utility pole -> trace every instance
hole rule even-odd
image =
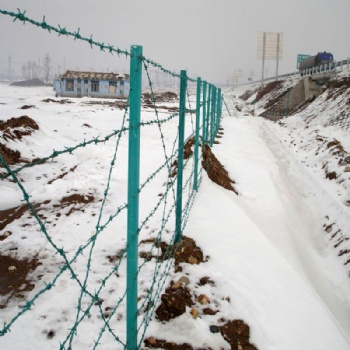
[[[262,66],[262,78],[261,83],[263,86],[264,82],[264,73],[265,61],[266,45],[266,34],[264,31],[263,36],[263,49]]]
[[[280,44],[280,33],[277,33],[277,42],[276,63],[276,78],[278,78],[278,74],[279,60]]]
[[[9,56],[8,67],[8,80],[11,81],[12,77],[11,75],[12,71],[11,60],[11,56]]]

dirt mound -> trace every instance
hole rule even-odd
[[[212,152],[209,145],[204,145],[202,164],[203,168],[207,173],[210,179],[217,184],[225,188],[234,192],[238,195],[238,193],[232,184],[236,183],[229,177],[228,173]]]
[[[12,118],[6,121],[0,121],[0,131],[3,131],[2,136],[5,141],[9,139],[13,140],[20,139],[24,136],[31,135],[34,130],[38,130],[40,128],[35,121],[27,116],[26,115],[16,118]]]
[[[170,286],[164,292],[161,297],[161,305],[157,308],[156,313],[157,319],[161,321],[168,321],[181,315],[186,312],[186,307],[190,307],[194,304],[190,290],[184,286],[180,286],[175,289],[173,288],[174,284],[173,281]]]
[[[48,98],[41,101],[47,103],[53,102],[52,103],[66,104],[73,103],[71,100],[67,99],[56,100],[54,99]]]
[[[33,79],[22,81],[12,83],[11,86],[15,86],[30,87],[49,86],[46,84],[41,80],[37,78],[35,79]]]
[[[237,190],[233,186],[235,183],[229,176],[223,165],[219,161],[212,152],[210,146],[206,144],[203,150],[203,155],[202,164],[203,168],[207,173],[210,179],[217,184],[225,188],[234,192],[238,195]],[[193,146],[195,142],[195,138],[189,138],[186,142],[184,146],[184,159],[188,159],[193,153]],[[171,177],[177,176],[177,170],[178,162],[176,158],[172,165],[172,170]],[[221,138],[224,132],[220,131],[216,136],[216,138]],[[219,143],[216,139],[213,144],[217,144]]]
[[[25,296],[24,293],[33,290],[35,285],[32,282],[27,276],[36,269],[40,264],[39,260],[37,258],[20,260],[13,258],[9,256],[0,255],[0,295],[4,297],[0,304],[0,309],[5,308],[8,302],[13,298],[17,298],[24,299]]]
[[[256,102],[260,100],[266,95],[270,93],[271,91],[279,89],[283,84],[283,82],[281,81],[274,81],[267,84],[260,89],[258,90],[257,95],[255,101]]]
[[[244,101],[246,101],[256,93],[257,89],[253,89],[255,90],[248,90],[245,92],[240,96],[238,97]]]
[[[220,332],[223,337],[230,345],[232,350],[258,350],[255,346],[249,342],[250,334],[249,326],[245,324],[242,320],[236,320],[232,321],[228,321],[224,326],[219,327],[212,325],[209,330],[213,333],[218,333]],[[169,350],[195,350],[192,346],[186,343],[181,344],[177,344],[173,342],[168,342],[161,339],[157,339],[153,337],[150,337],[145,340],[145,345],[149,348],[155,348]],[[197,350],[210,350],[211,348],[202,349]]]
[[[146,108],[150,108],[159,110],[161,109],[166,110],[170,112],[174,112],[175,113],[179,111],[179,108],[175,106],[172,107],[163,105],[159,105],[156,103],[163,102],[173,102],[178,100],[178,97],[176,93],[170,92],[156,93],[152,94],[148,92],[143,92],[142,95],[143,106]]]
[[[35,105],[22,105],[24,106],[21,107],[19,108],[23,110],[28,109],[35,108]]]
[[[170,350],[193,350],[193,347],[186,343],[181,344],[177,344],[173,342],[171,343],[164,340],[155,339],[154,337],[151,337],[145,340],[145,346],[147,346],[147,348],[154,348]]]
[[[168,92],[153,93],[153,98],[155,101],[156,102],[173,102],[173,101],[178,99],[178,95],[176,93],[168,91]],[[148,92],[146,92],[142,94],[143,99],[146,100],[152,100],[152,94]]]
[[[4,161],[9,165],[11,165],[19,163],[25,161],[25,160],[21,158],[21,155],[19,151],[15,151],[10,149],[4,145],[0,143],[0,153]],[[0,164],[0,168],[1,167],[4,165]]]
[[[224,325],[220,327],[220,332],[225,340],[230,343],[231,349],[252,350],[257,350],[257,348],[249,342],[250,335],[250,331],[249,326],[245,324],[242,320],[235,320],[233,321],[229,321]]]
[[[83,102],[84,104],[91,105],[100,105],[104,106],[113,107],[117,108],[121,110],[125,110],[128,106],[127,102],[118,100],[116,101],[105,101],[91,100],[89,101]]]
[[[193,155],[193,146],[195,143],[195,138],[193,137],[194,138],[189,138],[184,145],[184,156],[183,154],[184,160],[185,160],[189,158]],[[172,170],[171,177],[173,177],[177,175],[178,161],[179,160],[175,159],[172,164]]]
[[[5,141],[12,140],[21,140],[23,136],[27,136],[32,134],[32,132],[39,129],[39,127],[36,122],[32,119],[25,115],[17,118],[12,118],[6,121],[0,121],[0,134]],[[26,162],[26,160],[21,158],[21,153],[17,150],[13,150],[7,147],[4,143],[0,143],[0,153],[3,159],[7,164],[11,165],[16,164],[22,162]]]
[[[167,101],[173,100],[177,100],[178,98],[177,94],[173,92],[166,92],[161,95],[164,100]]]
[[[220,311],[216,309],[219,303],[217,302],[215,293],[203,294],[199,288],[208,285],[215,287],[215,282],[211,280],[209,276],[205,276],[196,281],[191,281],[191,275],[187,273],[179,278],[171,281],[161,297],[160,304],[155,312],[157,320],[161,322],[168,322],[186,313],[190,307],[189,317],[195,319],[210,316],[214,316]],[[212,321],[215,325],[209,323],[208,328],[208,332],[215,333],[220,333],[223,338],[230,344],[231,349],[240,350],[258,350],[255,346],[250,343],[250,331],[249,326],[239,319],[233,320],[222,319]],[[182,271],[180,264],[188,264],[195,265],[204,262],[202,250],[198,247],[193,239],[184,236],[176,248],[175,259],[175,276],[179,277],[178,272]],[[190,344],[186,343],[179,344],[154,337],[149,337],[144,340],[145,347],[149,348],[182,350],[183,349],[194,349]],[[161,256],[166,258],[170,257],[169,250],[170,246],[163,242],[155,244],[161,248]],[[154,238],[140,242],[140,245],[155,242]],[[229,298],[225,298],[225,302],[230,302]],[[200,349],[204,349],[210,350],[210,347]],[[209,291],[212,289],[204,289]]]
[[[161,249],[160,255],[155,256],[151,254],[144,251],[140,251],[139,257],[147,260],[148,261],[152,260],[153,258],[158,259],[158,262],[162,262],[175,256],[175,271],[181,271],[180,263],[187,263],[198,264],[204,262],[203,253],[201,249],[197,246],[194,240],[183,235],[181,241],[175,246],[171,246],[164,242],[157,241],[153,238],[147,240],[143,240],[140,242],[140,246],[147,243],[155,243],[155,247]]]

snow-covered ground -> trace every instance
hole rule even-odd
[[[153,319],[146,333],[146,338],[151,336],[179,344],[188,342],[193,348],[230,349],[229,344],[217,333],[210,332],[209,325],[222,325],[225,320],[241,319],[250,326],[251,341],[259,350],[329,350],[350,350],[350,280],[346,266],[324,226],[327,220],[339,226],[344,236],[350,233],[349,207],[343,204],[349,197],[349,187],[336,186],[305,162],[286,137],[302,120],[295,116],[283,126],[257,118],[248,117],[244,110],[230,117],[224,109],[222,124],[224,135],[212,150],[236,183],[238,196],[209,181],[205,171],[184,234],[195,240],[208,258],[207,262],[197,265],[183,264],[182,274],[190,277],[189,287],[208,296],[211,303],[219,312],[214,315],[201,314],[194,320],[189,307],[183,315],[165,323]],[[96,199],[72,214],[46,219],[50,236],[59,247],[63,246],[68,257],[72,257],[81,244],[93,234],[108,176],[109,167],[115,146],[115,140],[98,146],[86,147],[30,170],[24,170],[20,178],[31,199],[41,203],[51,199],[50,210],[67,194],[77,193]],[[103,136],[118,128],[123,115],[122,111],[103,106],[83,105],[84,99],[74,100],[72,104],[43,103],[44,98],[54,98],[54,92],[47,88],[15,88],[2,84],[0,88],[0,121],[26,114],[39,124],[40,129],[19,141],[11,141],[10,145],[29,159],[40,157],[99,135]],[[59,278],[52,289],[38,298],[34,306],[11,325],[11,331],[0,338],[0,349],[58,349],[60,342],[64,341],[77,315],[76,308],[80,290],[66,270]],[[38,267],[34,273],[45,275],[26,296],[31,297],[55,276],[62,260],[54,251],[28,214],[5,228],[13,233],[0,243],[0,254],[19,257],[38,256],[45,264]],[[125,215],[121,215],[106,230],[96,243],[88,288],[93,292],[98,288],[101,277],[111,270],[107,258],[125,247]],[[106,222],[117,206],[125,203],[126,193],[125,153],[117,156],[119,170],[112,174],[110,193],[101,222]],[[162,160],[163,152],[156,126],[143,130],[143,169],[141,183],[147,179],[158,160]],[[98,310],[92,308],[89,317],[81,324],[73,343],[73,349],[91,349],[102,328]],[[113,307],[118,301],[118,294],[125,289],[125,267],[123,262],[118,272],[120,276],[109,281],[102,295],[103,306]],[[4,210],[21,204],[22,195],[16,184],[1,179],[0,186],[0,210]],[[0,324],[7,323],[16,315],[23,301],[11,300],[6,308],[0,309]],[[125,308],[122,304],[113,320],[116,334],[125,342]],[[150,202],[163,191],[165,177],[151,183],[147,191]],[[79,257],[74,266],[79,276],[85,277],[87,254]],[[113,337],[107,334],[100,342],[98,349],[119,348]],[[177,121],[171,121],[165,128],[165,141],[177,133]],[[152,276],[151,267],[142,270],[139,282],[147,287]],[[289,137],[303,141],[307,130],[301,127]],[[200,287],[195,283],[204,276],[215,282]],[[150,232],[159,228],[158,217],[147,225]],[[349,138],[339,137],[345,150],[350,153]],[[238,102],[237,91],[226,95],[227,101],[233,101],[233,93]],[[25,104],[37,107],[25,111],[18,109]],[[143,111],[144,118],[154,119],[152,112]],[[120,147],[122,153],[128,145],[122,137]],[[168,224],[169,234],[174,230],[173,221]],[[316,157],[310,152],[310,165]],[[179,275],[171,271],[169,279]],[[192,131],[189,120],[186,129]],[[148,212],[141,207],[142,216]],[[147,199],[142,204],[147,207]]]

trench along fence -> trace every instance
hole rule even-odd
[[[195,196],[202,179],[202,150],[205,144],[212,146],[219,129],[223,105],[227,107],[222,95],[221,89],[199,78],[191,79],[184,70],[179,73],[172,72],[156,62],[145,57],[141,46],[131,46],[130,52],[102,43],[81,35],[79,29],[72,33],[65,28],[51,26],[44,20],[36,21],[27,17],[25,11],[11,12],[0,9],[1,14],[22,22],[39,27],[49,32],[79,40],[110,54],[116,53],[118,57],[124,56],[130,60],[130,94],[124,110],[120,128],[102,136],[97,136],[61,150],[56,150],[44,157],[17,167],[9,166],[0,153],[0,181],[13,181],[17,186],[37,225],[37,234],[41,234],[46,240],[52,251],[61,258],[62,263],[50,280],[40,289],[34,289],[34,294],[0,329],[0,337],[6,337],[19,319],[38,305],[44,294],[54,291],[64,273],[68,273],[78,289],[74,319],[67,328],[65,338],[60,340],[59,349],[72,349],[79,338],[79,331],[90,318],[95,308],[100,322],[92,333],[93,340],[88,348],[98,349],[107,333],[117,348],[137,349],[141,347],[147,329],[155,311],[170,270],[173,265],[175,253],[186,225]],[[112,143],[113,152],[93,234],[71,254],[52,237],[49,226],[41,217],[20,175],[35,167],[40,167],[48,161],[53,161],[68,154],[72,155],[85,148],[101,146]],[[97,289],[93,290],[88,286],[92,273],[94,252],[103,233],[120,217],[126,218],[125,229],[115,234],[126,238],[124,246],[119,250],[104,276],[99,276],[100,282]],[[156,87],[151,78],[150,67],[161,71],[179,81],[179,93],[178,112],[165,114],[158,108]],[[140,153],[141,131],[153,127],[158,130],[158,138],[163,155],[163,163],[150,171],[149,175],[140,174]],[[127,194],[125,202],[113,208],[113,212],[106,214],[107,202],[112,201],[111,194],[113,175],[122,166],[119,161],[120,144],[127,138],[127,160]],[[115,276],[124,275],[126,270],[125,283],[106,314],[106,310],[102,308],[102,300],[108,284],[115,284]],[[164,183],[162,191],[147,212],[140,204],[140,199],[146,192],[151,183],[160,177]],[[145,118],[142,109],[142,75],[146,76],[153,118]],[[139,257],[140,236],[151,227],[152,219],[157,223],[152,239],[147,241],[148,251],[144,253],[143,258]],[[83,254],[85,258],[85,269],[83,273],[76,271],[76,263]],[[140,291],[139,281],[144,271],[149,282],[148,286]],[[170,123],[176,124],[177,132],[170,138],[166,130]],[[160,244],[165,239],[168,243],[165,253],[161,251]],[[189,145],[194,152],[184,158],[185,148]],[[116,324],[117,314],[126,313],[124,318]],[[150,256],[155,258],[151,272],[149,266]],[[192,84],[195,94],[190,94],[189,84]],[[140,183],[140,175],[145,180]]]

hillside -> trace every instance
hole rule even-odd
[[[299,105],[288,117],[283,117],[275,123],[269,123],[265,131],[268,137],[281,144],[280,147],[289,151],[317,182],[320,181],[325,194],[323,201],[335,204],[333,209],[327,208],[324,212],[323,224],[325,229],[350,277],[350,257],[349,224],[350,202],[350,72],[346,71],[338,74],[312,96]],[[277,102],[278,98],[282,98],[290,87],[298,85],[302,78],[294,77],[283,81],[269,83],[262,88],[258,86],[237,89],[234,94],[238,96],[232,100],[234,104],[244,111],[255,116],[263,116],[267,109]],[[336,219],[337,213],[344,213],[344,217]]]

